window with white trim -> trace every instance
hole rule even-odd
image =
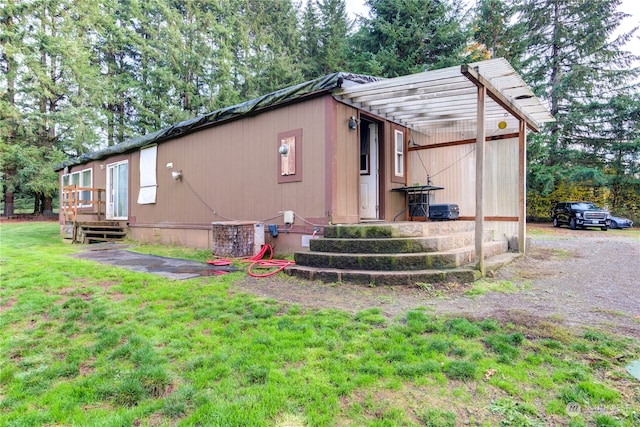
[[[78,196],[78,200],[82,201],[91,202],[92,198],[92,191],[90,190],[92,187],[92,169],[88,168],[83,170],[62,175],[62,186],[64,187],[74,185],[80,188],[85,188],[88,190],[81,190]],[[91,206],[91,203],[80,203],[79,206],[84,207]]]
[[[404,147],[404,132],[400,130],[394,130],[394,175],[397,177],[404,177],[405,148]]]

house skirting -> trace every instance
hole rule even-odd
[[[213,232],[211,224],[136,224],[129,226],[128,236],[132,239],[143,243],[182,246],[200,249],[212,249]],[[275,253],[279,255],[290,255],[297,251],[308,250],[309,241],[313,236],[313,227],[299,226],[294,226],[290,229],[285,229],[284,225],[278,225],[278,235],[274,238],[269,231],[268,224],[265,224],[265,232],[264,241],[273,247]]]

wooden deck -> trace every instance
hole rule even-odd
[[[125,222],[113,220],[106,220],[106,203],[104,199],[105,190],[100,188],[81,187],[73,185],[63,187],[60,209],[65,223],[63,227],[63,237],[73,243],[83,243],[83,244],[121,240],[127,235]]]

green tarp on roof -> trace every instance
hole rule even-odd
[[[345,87],[377,81],[381,79],[375,77],[338,72],[310,81],[276,91],[266,95],[232,106],[224,108],[187,120],[177,123],[150,134],[131,139],[110,147],[72,158],[56,166],[54,170],[58,171],[70,166],[82,164],[135,150],[148,145],[175,138],[223,122],[239,118],[313,95],[331,91],[336,88]]]

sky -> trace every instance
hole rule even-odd
[[[631,15],[623,21],[620,28],[622,32],[629,31],[634,27],[640,27],[640,8],[638,5],[638,0],[622,0],[621,11]],[[366,0],[345,0],[347,12],[351,17],[355,18],[358,14],[367,16],[368,9],[364,4]],[[640,57],[640,28],[636,32],[636,37],[626,45],[626,50]]]

